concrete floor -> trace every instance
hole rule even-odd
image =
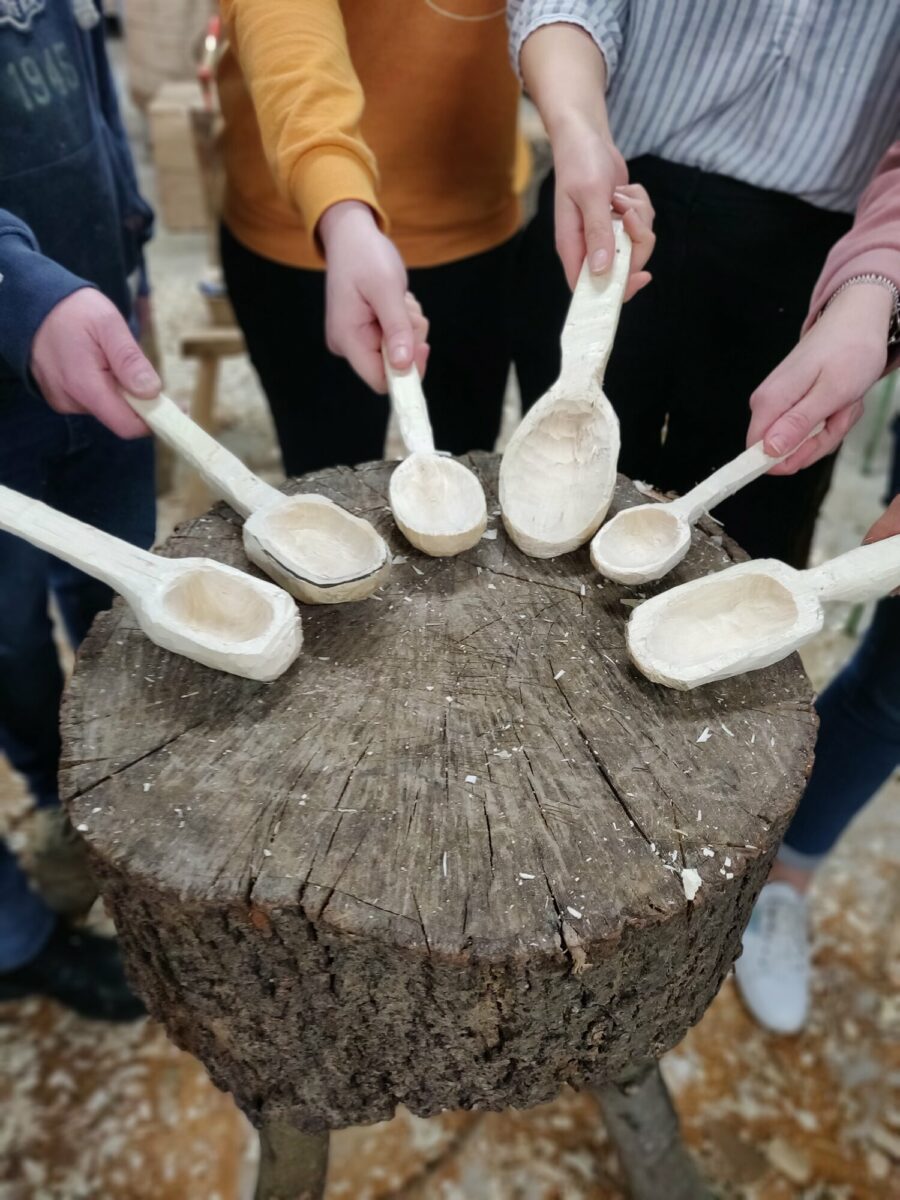
[[[900,1195],[900,781],[890,783],[848,831],[818,879],[813,896],[815,939],[815,1002],[808,1030],[786,1040],[765,1035],[746,1017],[730,980],[700,1024],[664,1061],[664,1073],[675,1095],[688,1141],[721,1196],[753,1200],[886,1200]],[[174,1049],[158,1026],[145,1021],[124,1029],[86,1023],[47,1002],[0,1006],[0,1200],[244,1200],[252,1193],[256,1140],[227,1097],[215,1091],[198,1063]],[[553,1103],[525,1113],[449,1114],[423,1122],[402,1111],[388,1124],[336,1134],[327,1200],[613,1200],[624,1195],[621,1178],[592,1098],[566,1091]],[[195,285],[207,261],[204,237],[161,233],[150,251],[165,372],[171,394],[189,400],[194,368],[177,357],[178,334],[206,317]],[[882,438],[871,476],[861,473],[862,449],[872,430],[872,411],[846,448],[817,534],[816,559],[853,546],[878,512],[886,461],[886,438]],[[247,362],[227,362],[221,384],[222,439],[265,475],[277,480],[279,467],[267,413]],[[833,608],[827,629],[803,656],[814,682],[821,686],[851,651],[856,640],[843,631],[847,606]],[[0,825],[27,840],[26,800],[10,775],[0,770]],[[161,536],[183,515],[183,478],[161,506]],[[154,190],[146,153],[138,153],[148,193]],[[141,127],[129,113],[140,152]],[[511,396],[506,429],[516,420]]]

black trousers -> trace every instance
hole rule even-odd
[[[222,263],[230,298],[273,415],[286,473],[293,476],[339,464],[351,465],[382,458],[389,411],[388,399],[373,393],[344,360],[331,354],[324,343],[325,301],[323,272],[289,267],[261,257],[244,246],[223,226],[221,233]],[[499,431],[504,393],[511,360],[511,305],[518,239],[514,239],[492,250],[451,264],[409,271],[410,285],[431,323],[431,351],[425,384],[437,448],[461,454],[473,449],[492,450]]]
[[[622,431],[621,472],[664,489],[684,492],[745,448],[751,393],[796,344],[815,282],[830,248],[850,228],[851,216],[823,211],[797,199],[647,156],[629,163],[630,179],[647,187],[656,211],[657,245],[650,266],[654,281],[624,307],[604,387],[618,413]],[[568,300],[566,284],[553,250],[553,176],[543,184],[538,213],[522,240],[522,272],[515,323],[516,362],[525,406],[532,404],[559,374],[558,340]],[[715,514],[751,556],[772,556],[801,567],[806,563],[817,514],[828,487],[834,463],[833,456],[789,477],[763,477],[721,505]],[[537,336],[527,336],[532,312],[541,311],[547,324]]]

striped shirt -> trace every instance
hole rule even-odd
[[[591,35],[607,59],[609,121],[617,146],[626,159],[648,154],[792,195],[828,210],[851,212],[883,153],[900,135],[900,0],[510,0],[508,7],[513,61],[517,66],[523,41],[541,25],[565,22],[579,25]]]

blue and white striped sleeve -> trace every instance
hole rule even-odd
[[[520,78],[520,52],[527,37],[542,26],[562,23],[578,25],[590,35],[604,56],[607,69],[607,87],[615,72],[621,55],[630,0],[508,0],[507,13],[510,37],[510,52],[513,66]]]

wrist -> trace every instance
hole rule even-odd
[[[334,245],[335,241],[350,234],[354,235],[378,232],[378,225],[373,212],[369,205],[359,200],[343,200],[335,203],[327,208],[320,218],[316,230],[317,235],[321,242],[327,259],[330,247]]]
[[[873,342],[886,348],[896,301],[895,293],[881,282],[860,279],[849,281],[840,287],[827,302],[820,315],[820,319],[827,319],[831,323],[839,322],[855,327],[862,333],[870,336]]]
[[[579,157],[583,156],[585,145],[599,146],[611,154],[619,155],[606,119],[605,115],[579,107],[572,106],[568,108],[558,110],[553,120],[546,123],[554,156],[563,155],[570,151]]]

